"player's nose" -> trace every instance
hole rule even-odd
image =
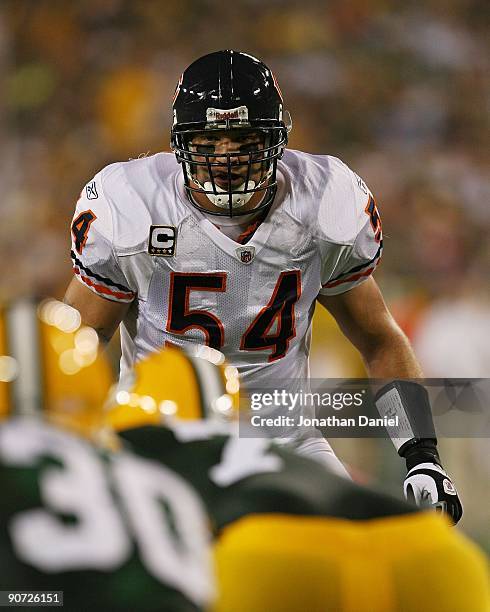
[[[219,141],[215,144],[215,153],[225,155],[230,153],[234,153],[238,156],[238,152],[239,145],[233,142],[228,139],[224,139]]]
[[[239,156],[240,154],[231,146],[226,145],[220,148],[215,147],[216,161],[221,164],[228,166],[228,162],[232,165],[239,165],[241,160]]]

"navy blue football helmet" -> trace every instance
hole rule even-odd
[[[173,124],[171,132],[171,146],[183,170],[185,188],[189,199],[194,206],[211,214],[234,217],[264,210],[272,204],[277,188],[277,162],[282,156],[291,126],[289,113],[283,109],[283,99],[274,75],[264,63],[251,55],[231,50],[224,50],[205,55],[194,62],[184,71],[176,88],[173,104]],[[213,144],[224,137],[233,144],[240,143],[236,150],[217,150]],[[214,206],[212,211],[198,204],[192,195],[203,192]],[[252,210],[244,205],[259,191],[264,195]]]

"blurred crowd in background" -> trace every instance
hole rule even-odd
[[[258,56],[274,70],[293,118],[290,146],[313,153],[327,153],[339,157],[363,177],[376,196],[383,221],[385,256],[376,276],[399,323],[412,340],[427,377],[490,377],[489,239],[490,220],[489,137],[490,70],[488,4],[483,0],[427,0],[420,2],[373,0],[283,0],[224,2],[216,0],[3,0],[0,9],[0,149],[1,153],[0,302],[33,293],[61,297],[72,275],[69,258],[69,227],[76,200],[84,184],[106,164],[168,149],[172,95],[181,71],[198,56],[223,48],[235,48]],[[362,365],[325,313],[316,313],[312,370],[314,376],[362,375]],[[490,478],[488,439],[462,446],[468,474],[474,465],[481,477]],[[458,453],[450,466],[457,479]],[[477,518],[482,499],[470,509]],[[362,446],[364,463],[371,447]]]

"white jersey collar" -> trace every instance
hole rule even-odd
[[[197,220],[202,231],[222,250],[235,259],[237,247],[244,246],[228,237],[220,230],[216,227],[214,223],[220,223],[222,218],[217,216],[213,222],[210,219],[215,217],[212,215],[206,215],[196,208],[189,202],[185,192],[182,174],[180,171],[175,174],[175,184],[176,192],[182,202],[186,205]],[[270,210],[266,218],[260,225],[252,237],[246,244],[246,246],[254,247],[256,255],[265,246],[274,225],[274,218],[277,208],[281,205],[288,195],[285,188],[285,181],[283,175],[278,171],[278,189]],[[253,221],[247,220],[247,225]]]

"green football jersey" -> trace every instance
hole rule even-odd
[[[63,591],[65,610],[156,610],[191,612],[204,609],[213,598],[214,588],[210,550],[211,535],[207,513],[195,491],[175,471],[126,451],[110,454],[100,452],[83,440],[38,421],[23,419],[13,419],[0,427],[0,591]]]
[[[164,464],[176,472],[195,488],[204,503],[217,531],[246,514],[265,512],[327,516],[358,520],[390,516],[419,511],[412,504],[360,486],[328,471],[322,464],[298,455],[288,448],[263,438],[249,438],[230,435],[225,425],[208,421],[180,421],[173,424],[171,429],[162,427],[143,427],[123,432],[119,435],[140,455]]]
[[[99,451],[84,440],[36,420],[14,419],[0,427],[0,590],[64,591],[64,608],[71,610],[136,610],[193,611],[205,609],[212,600],[215,589],[210,555],[212,538],[226,525],[250,513],[279,513],[364,519],[417,511],[411,505],[360,487],[327,471],[324,466],[264,439],[243,438],[233,435],[222,424],[202,421],[176,422],[171,428],[143,427],[122,433],[123,449],[114,453]]]

